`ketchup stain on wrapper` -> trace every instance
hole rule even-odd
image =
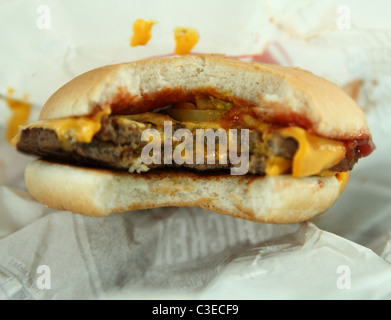
[[[11,117],[7,120],[6,137],[7,141],[11,141],[13,137],[17,134],[19,126],[26,124],[30,115],[31,109],[31,104],[27,102],[28,95],[23,95],[22,99],[15,99],[10,97],[14,92],[14,88],[8,88],[7,93],[4,99],[7,105],[12,113]]]

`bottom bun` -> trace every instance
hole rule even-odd
[[[61,164],[43,160],[35,160],[27,166],[25,174],[26,185],[32,196],[48,207],[59,210],[67,210],[77,213],[90,216],[106,216],[110,213],[169,206],[183,207],[188,206],[198,206],[216,212],[258,222],[287,224],[308,220],[324,212],[338,199],[340,192],[340,184],[336,177],[318,177],[294,178],[290,176],[269,176],[263,177],[251,175],[238,176],[230,175],[202,174],[177,170],[156,170],[141,174],[115,171]]]

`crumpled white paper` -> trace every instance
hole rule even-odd
[[[172,53],[174,49],[173,31],[176,26],[194,27],[200,32],[200,41],[192,51],[222,53],[234,56],[258,55],[271,56],[281,64],[299,66],[329,79],[342,86],[353,80],[363,81],[356,97],[366,113],[377,149],[370,157],[362,159],[354,169],[349,182],[341,197],[329,211],[310,222],[291,225],[262,224],[237,219],[197,208],[167,208],[114,214],[106,218],[90,218],[66,212],[56,212],[35,201],[25,189],[23,178],[24,166],[34,158],[18,153],[3,137],[11,113],[5,102],[0,99],[0,190],[0,299],[304,299],[391,299],[391,172],[389,168],[391,153],[391,114],[390,25],[386,14],[390,4],[380,0],[375,15],[364,1],[332,1],[320,4],[308,1],[200,1],[188,3],[173,0],[141,2],[115,1],[46,1],[45,6],[39,1],[20,0],[0,2],[0,28],[9,31],[0,33],[0,93],[4,95],[9,87],[15,88],[14,98],[27,94],[34,107],[29,120],[36,120],[44,101],[60,86],[82,72],[101,65]],[[129,47],[132,23],[137,17],[158,20],[147,47]],[[41,20],[44,12],[50,12],[50,28],[42,28],[48,20]]]

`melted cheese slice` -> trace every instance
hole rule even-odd
[[[286,159],[282,157],[269,157],[267,161],[266,167],[265,170],[266,175],[274,176],[276,175],[280,175],[286,173],[291,168],[292,164],[291,160]]]
[[[350,177],[350,171],[346,172],[339,172],[336,174],[336,178],[337,178],[340,184],[340,193],[342,193]]]
[[[39,128],[51,130],[55,131],[59,140],[62,142],[76,142],[89,143],[92,141],[93,137],[101,128],[101,119],[105,114],[109,114],[110,110],[106,109],[98,113],[92,117],[74,117],[61,119],[43,120],[33,122],[25,126],[19,128],[18,134],[12,139],[12,143],[16,146],[20,138],[21,131],[25,129]]]
[[[285,137],[290,137],[295,139],[298,143],[298,149],[294,156],[292,166],[292,175],[295,177],[301,177],[315,175],[337,164],[345,157],[346,149],[344,142],[320,137],[311,134],[299,127],[288,127],[279,130],[279,133]]]
[[[350,177],[350,171],[346,172],[336,172],[329,170],[324,170],[318,175],[325,177],[330,177],[335,176],[340,184],[340,194],[341,194],[345,187]]]

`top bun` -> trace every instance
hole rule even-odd
[[[267,122],[288,125],[295,124],[321,136],[344,140],[364,138],[370,136],[368,125],[364,114],[352,98],[336,85],[307,71],[297,68],[243,61],[216,55],[190,55],[181,57],[143,60],[101,67],[82,74],[66,84],[54,93],[45,104],[40,115],[40,120],[93,114],[101,109],[110,108],[112,113],[136,113],[148,111],[175,102],[185,101],[198,94],[210,94],[231,101],[243,103],[254,108],[257,115]]]

